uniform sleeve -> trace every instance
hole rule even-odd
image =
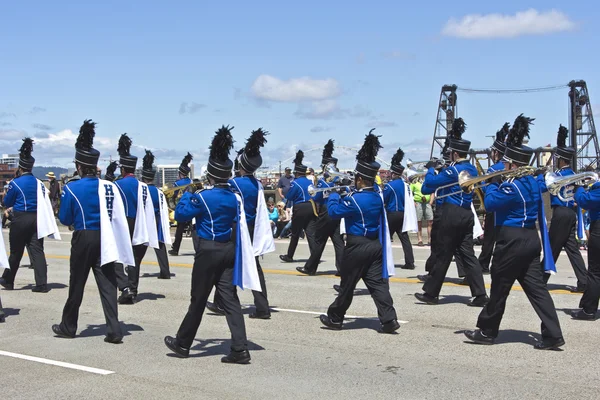
[[[299,185],[294,182],[292,182],[289,190],[286,196],[286,197],[288,200],[289,201],[294,202],[298,196],[299,195],[299,191],[301,191]]]
[[[541,174],[536,177],[539,186],[542,191],[542,193],[546,193],[548,190],[546,184],[545,178],[545,174]]]
[[[62,193],[62,197],[59,212],[59,219],[62,224],[66,226],[70,226],[74,224],[73,201],[73,197],[68,187],[65,187]]]
[[[487,189],[485,193],[484,202],[486,211],[493,212],[510,209],[515,201],[521,198],[521,196],[515,188],[514,184],[509,182],[499,185],[494,183],[487,186]]]
[[[348,196],[343,199],[342,200],[339,194],[334,192],[329,196],[327,204],[328,213],[331,218],[336,219],[340,219],[354,215],[358,211],[355,202],[351,198],[351,196]]]
[[[204,202],[202,199],[201,193],[196,194],[196,193],[185,192],[176,206],[175,213],[174,217],[177,222],[186,222],[190,221],[194,218],[200,217],[204,214],[205,210]]]
[[[322,202],[324,197],[324,193],[322,192],[317,192],[313,197],[313,198],[316,202],[320,203]],[[317,184],[317,188],[329,187],[321,180],[319,180]]]
[[[393,191],[389,184],[385,184],[383,188],[383,192],[384,204],[386,205],[390,204],[391,196],[393,196]]]
[[[587,210],[600,207],[600,184],[594,184],[590,190],[586,191],[583,187],[579,187],[576,192],[574,198],[578,205],[582,208]]]
[[[10,182],[5,196],[4,195],[3,203],[4,207],[9,208],[9,207],[13,207],[16,201],[17,193],[18,189],[15,186],[14,182]]]
[[[427,173],[423,184],[421,188],[421,194],[433,194],[437,188],[458,182],[458,178],[455,172],[454,168],[447,168],[436,174],[434,168],[430,168]]]

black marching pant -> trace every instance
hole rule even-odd
[[[192,222],[178,222],[177,224],[174,241],[173,241],[171,249],[176,252],[179,252],[180,247],[184,233],[186,228]]]
[[[497,337],[507,300],[514,282],[518,280],[535,311],[542,321],[541,330],[543,338],[552,339],[563,338],[558,318],[552,298],[549,293],[543,278],[544,273],[540,258],[541,247],[537,229],[532,229],[502,226],[497,231],[496,248],[493,255],[491,274],[492,282],[491,286],[490,299],[479,315],[477,325],[486,336]]]
[[[24,212],[14,211],[9,233],[9,246],[10,250],[9,261],[10,269],[5,269],[2,276],[8,283],[14,283],[15,278],[23,256],[25,247],[27,246],[30,258],[34,271],[35,284],[38,286],[47,284],[47,265],[44,252],[43,243],[43,238],[38,240],[37,233],[37,212]]]
[[[549,236],[552,253],[555,263],[559,257],[560,251],[564,248],[570,261],[577,278],[577,287],[585,287],[587,283],[587,273],[584,261],[582,257],[575,237],[577,221],[577,214],[575,209],[559,206],[553,207],[553,213],[549,230]]]
[[[115,264],[115,268],[119,290],[122,291],[126,288],[128,288],[135,294],[137,294],[138,290],[141,263],[149,246],[143,245],[135,245],[133,248],[135,266],[127,266],[127,276],[125,273],[122,264]],[[135,224],[135,218],[127,218],[128,225],[131,239],[133,235]]]
[[[182,322],[177,334],[177,341],[180,346],[189,349],[192,345],[201,322],[208,298],[215,285],[221,296],[221,305],[225,310],[227,322],[232,335],[231,350],[236,351],[242,351],[247,349],[247,340],[244,319],[236,289],[232,282],[235,257],[235,243],[231,241],[224,243],[199,239],[199,251],[195,256],[194,266],[192,271],[191,300],[188,311]]]
[[[482,271],[474,252],[473,247],[473,234],[474,216],[470,208],[468,209],[452,204],[445,204],[442,211],[442,216],[440,224],[439,241],[436,253],[436,263],[431,272],[431,277],[424,283],[423,288],[424,292],[433,297],[437,297],[441,290],[447,271],[452,260],[453,255],[457,250],[464,263],[465,272],[471,291],[472,296],[478,296],[486,294],[483,278]]]
[[[79,311],[82,301],[86,282],[91,268],[94,275],[97,285],[107,326],[107,336],[118,337],[123,337],[118,319],[117,296],[117,286],[115,268],[115,263],[110,263],[100,267],[101,234],[99,230],[74,231],[71,243],[69,294],[63,310],[62,321],[60,325],[63,331],[71,335],[76,335]]]
[[[483,271],[489,271],[489,268],[494,248],[495,238],[496,234],[495,223],[495,213],[491,212],[487,212],[485,216],[484,237],[480,255],[478,259],[480,264]]]
[[[292,218],[291,237],[288,249],[287,255],[293,259],[301,232],[304,230],[306,234],[306,238],[308,242],[309,248],[311,255],[315,249],[315,237],[312,222],[316,219],[314,212],[312,203],[309,201],[293,205]]]
[[[393,306],[393,300],[389,290],[389,280],[382,278],[383,258],[382,247],[378,238],[370,239],[360,236],[348,235],[343,257],[341,272],[340,292],[335,300],[328,309],[328,315],[333,322],[342,322],[346,313],[352,302],[355,288],[359,280],[362,279],[369,291],[377,308],[379,320],[383,325],[397,319],[396,311]]]
[[[402,232],[403,223],[404,217],[404,212],[400,211],[393,212],[387,212],[387,219],[390,233],[390,237],[393,237],[394,233],[396,233],[400,239],[402,246],[404,254],[405,264],[410,265],[414,264],[414,256],[413,252],[412,245],[409,238],[408,232]]]
[[[154,249],[156,255],[160,270],[160,276],[165,277],[170,277],[170,268],[169,263],[166,246],[164,242],[159,242],[159,249]]]
[[[437,205],[435,210],[432,225],[430,243],[430,255],[426,261],[425,270],[430,274],[435,264],[437,259],[436,252],[438,248],[440,227],[441,223],[442,211],[443,207],[441,205]],[[455,251],[454,256],[457,267],[459,277],[464,277],[465,275],[462,256],[458,251]]]
[[[600,221],[592,221],[589,229],[588,250],[588,261],[587,284],[585,291],[580,302],[580,306],[587,314],[595,314],[598,309],[600,297]]]
[[[319,208],[319,215],[312,225],[312,232],[314,232],[314,239],[315,243],[314,248],[311,252],[310,257],[303,267],[309,272],[314,273],[317,269],[328,239],[331,239],[335,252],[335,266],[339,273],[341,267],[344,248],[344,243],[341,237],[340,230],[340,220],[334,220],[329,216],[326,203]]]

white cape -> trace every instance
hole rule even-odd
[[[160,220],[161,228],[163,233],[164,243],[169,246],[172,242],[170,233],[169,212],[168,206],[166,200],[164,193],[160,189],[156,189],[158,190],[159,205],[160,215]]]
[[[125,266],[130,265],[135,265],[134,257],[124,205],[118,189],[114,183],[104,180],[99,180],[98,194],[100,201],[100,218],[101,240],[101,265],[105,265],[112,262],[119,262]],[[109,215],[107,204],[112,204],[112,215]]]
[[[237,198],[240,211],[239,219],[238,223],[240,228],[240,238],[238,238],[238,242],[240,243],[242,252],[242,289],[248,288],[255,291],[261,291],[261,287],[253,248],[250,237],[246,220],[242,197],[236,193],[236,198]]]
[[[383,214],[385,225],[383,230],[384,236],[384,246],[386,264],[384,267],[387,268],[387,272],[390,277],[395,275],[395,265],[393,259],[393,255],[391,242],[391,238],[389,230],[387,218],[387,214],[383,206]]]
[[[482,227],[478,217],[475,209],[473,204],[472,202],[471,207],[474,217],[473,238],[475,239],[483,235],[484,231]]]
[[[402,232],[412,232],[416,233],[418,230],[418,224],[416,211],[416,207],[414,202],[414,198],[406,182],[404,182],[404,212]]]
[[[3,236],[2,232],[0,227],[0,268],[3,268],[10,269],[10,268],[7,255]]]
[[[275,251],[275,244],[273,234],[271,229],[267,206],[265,200],[262,184],[258,182],[259,186],[255,222],[253,242],[254,256],[260,256],[267,253]]]
[[[41,180],[37,179],[37,227],[38,239],[49,237],[57,240],[61,240],[61,238],[54,215],[54,212],[48,195],[48,191]]]
[[[142,182],[138,182],[138,189],[136,217],[132,241],[132,245],[150,245],[150,238],[149,234],[147,212],[144,203],[144,186],[146,186],[146,196],[149,196],[146,185]]]

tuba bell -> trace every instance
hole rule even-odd
[[[592,172],[584,172],[579,174],[569,175],[564,177],[554,173],[547,173],[545,177],[545,182],[549,193],[558,197],[562,202],[569,202],[574,200],[574,186],[585,186],[599,181],[598,173]]]

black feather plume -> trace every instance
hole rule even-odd
[[[532,123],[535,119],[529,118],[521,114],[515,120],[512,127],[509,132],[507,139],[507,144],[512,147],[521,147],[525,136],[529,138],[529,128]]]
[[[23,138],[23,143],[19,151],[20,155],[20,158],[24,159],[28,159],[30,157],[33,150],[33,139],[29,138]]]
[[[466,124],[465,124],[463,119],[462,118],[458,118],[453,121],[451,129],[448,133],[448,137],[455,139],[462,139],[462,136],[466,129]]]
[[[128,137],[126,133],[125,133],[121,135],[121,136],[118,143],[118,147],[117,151],[120,156],[130,156],[130,149],[132,144],[132,140]]]
[[[510,125],[507,121],[500,130],[496,132],[496,141],[504,143],[509,132],[510,128]]]
[[[302,150],[298,150],[296,154],[295,158],[293,161],[294,165],[302,165],[304,154]]]
[[[403,150],[400,148],[399,147],[397,151],[392,158],[392,160],[391,164],[394,165],[400,165],[402,161],[405,154]]]
[[[182,159],[181,165],[184,166],[188,166],[191,161],[193,160],[193,156],[188,152],[186,156]]]
[[[356,159],[360,161],[369,162],[369,163],[374,162],[380,148],[382,148],[379,141],[379,136],[377,136],[372,133],[375,129],[373,127],[365,138],[364,143],[357,155]]]
[[[106,170],[106,175],[114,176],[114,174],[118,166],[118,161],[112,161],[108,166]]]
[[[231,134],[231,130],[235,127],[224,126],[217,130],[215,135],[209,148],[210,150],[210,158],[219,161],[224,162],[228,160],[229,154],[234,142]]]
[[[568,129],[561,124],[559,127],[557,138],[557,146],[560,147],[567,147],[566,142],[566,140],[568,136]]]
[[[145,150],[145,155],[143,159],[143,169],[146,170],[152,170],[155,157],[151,151],[147,150]]]
[[[252,131],[250,136],[246,142],[245,146],[244,151],[248,156],[257,156],[260,152],[260,148],[264,146],[267,141],[265,136],[269,134],[268,132],[263,130],[261,127],[257,129]]]
[[[89,119],[84,121],[82,126],[80,128],[78,137],[76,141],[75,148],[88,151],[93,147],[93,142],[95,135],[95,129],[96,123]]]
[[[331,139],[329,139],[327,143],[324,147],[322,154],[322,158],[326,159],[327,158],[331,158],[333,154],[334,148],[334,141]]]

